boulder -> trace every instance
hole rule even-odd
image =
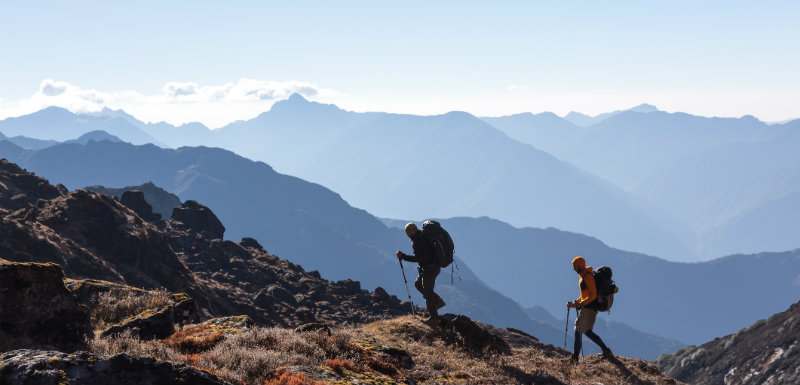
[[[188,200],[181,205],[174,208],[171,216],[171,220],[181,222],[189,228],[196,232],[206,234],[210,239],[223,238],[225,228],[214,213],[207,207],[193,200]]]
[[[10,350],[22,347],[42,347],[70,351],[83,347],[85,337],[91,334],[91,323],[85,307],[80,305],[63,283],[64,275],[60,267],[52,263],[15,263],[0,259],[0,351]]]
[[[466,316],[462,315],[454,315],[448,313],[438,318],[438,327],[443,331],[447,341],[459,345],[469,352],[476,354],[483,354],[487,353],[492,354],[511,354],[511,347],[505,340],[482,327],[477,323]]]

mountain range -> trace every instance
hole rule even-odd
[[[796,150],[800,144],[800,119],[781,124],[768,125],[751,116],[737,118],[709,118],[680,113],[667,113],[646,105],[615,113],[589,125],[580,126],[551,114],[523,114],[483,119],[517,140],[537,146],[559,158],[607,180],[663,211],[687,226],[694,235],[694,240],[684,240],[700,258],[707,259],[731,254],[789,250],[799,246],[787,218],[800,211],[796,195],[800,185],[796,177],[800,168],[800,156]]]
[[[615,246],[679,260],[696,260],[687,242],[692,242],[689,229],[645,202],[532,146],[518,142],[470,114],[458,112],[435,116],[420,116],[379,113],[353,113],[328,105],[308,101],[296,94],[253,119],[234,123],[213,131],[198,125],[171,126],[137,123],[127,114],[108,111],[105,117],[74,115],[49,109],[29,116],[0,121],[0,132],[6,132],[9,125],[16,132],[23,123],[28,123],[31,130],[38,130],[47,121],[50,127],[82,121],[102,123],[115,122],[129,130],[138,130],[141,135],[126,137],[119,128],[109,133],[134,144],[143,135],[157,138],[151,142],[177,147],[188,144],[202,144],[225,148],[251,159],[266,162],[277,170],[323,185],[339,193],[349,203],[382,217],[415,217],[492,216],[517,226],[554,227],[596,236]]]

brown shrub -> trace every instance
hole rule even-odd
[[[326,359],[325,365],[332,369],[336,372],[341,374],[345,369],[355,372],[359,372],[363,370],[357,366],[350,361],[339,359]]]
[[[280,372],[277,376],[265,380],[263,385],[324,385],[323,382],[316,381],[309,378],[305,375],[301,373],[296,373],[289,371],[284,370]]]
[[[183,353],[191,354],[201,352],[209,349],[215,346],[225,338],[225,333],[207,325],[199,324],[201,325],[193,325],[176,332],[171,336],[161,341],[161,342],[170,347]]]

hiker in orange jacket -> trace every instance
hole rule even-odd
[[[578,316],[575,322],[574,351],[570,359],[571,362],[577,363],[582,344],[582,334],[585,334],[602,349],[603,358],[613,358],[613,353],[604,343],[600,337],[592,331],[594,326],[597,314],[597,290],[591,266],[587,266],[584,258],[579,256],[572,259],[573,270],[579,274],[580,297],[577,300],[567,303],[567,308],[576,308]]]

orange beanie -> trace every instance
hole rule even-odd
[[[573,266],[577,266],[581,268],[585,268],[586,267],[586,263],[584,258],[580,256],[576,256],[572,261]]]

